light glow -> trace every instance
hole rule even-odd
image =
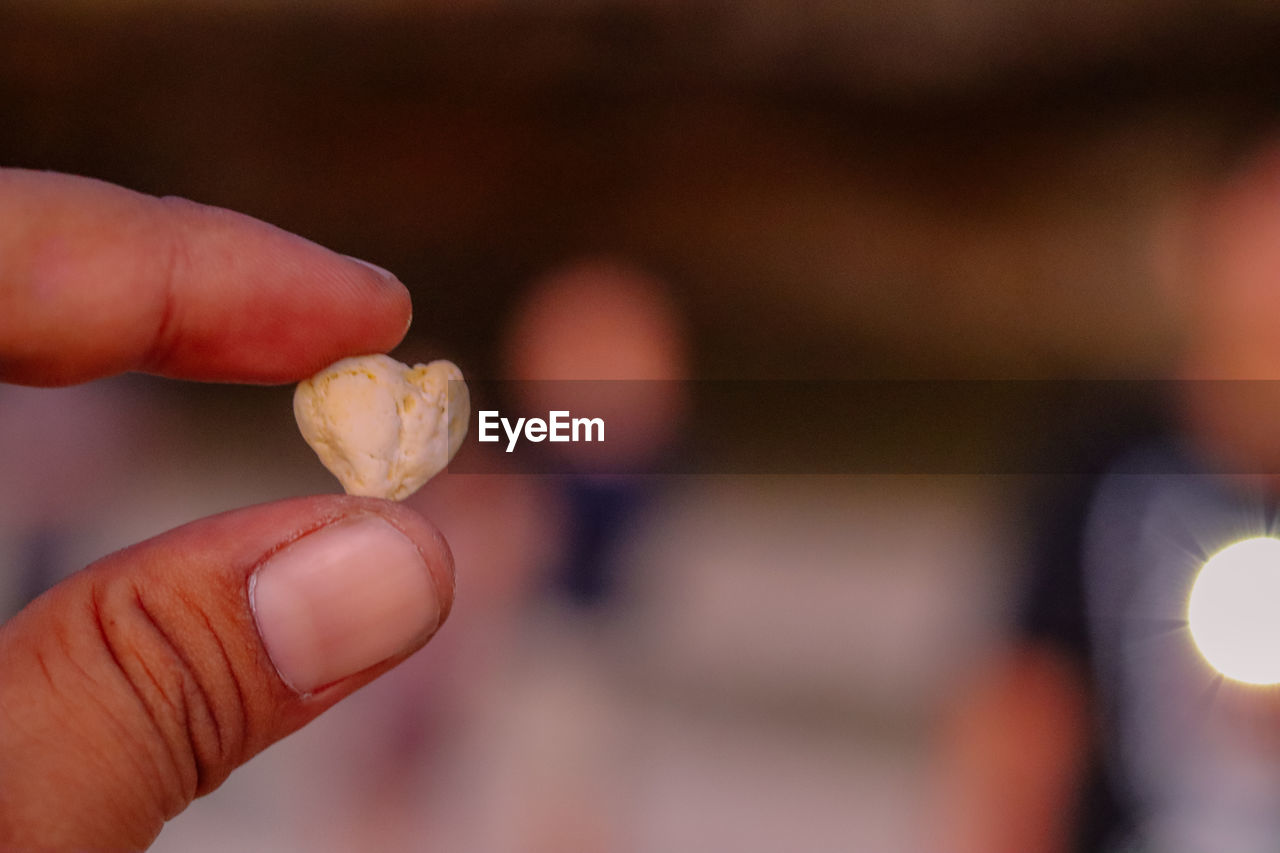
[[[1256,537],[1237,542],[1217,552],[1204,563],[1193,585],[1188,606],[1188,624],[1195,643],[1208,663],[1228,678],[1247,683],[1261,685],[1280,683],[1280,538]]]

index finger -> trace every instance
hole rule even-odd
[[[406,333],[412,312],[408,292],[393,276],[247,216],[178,199],[151,197],[91,179],[21,170],[0,170],[0,380],[35,385],[63,385],[130,370],[201,380],[277,383],[299,380],[343,356],[387,351]]]

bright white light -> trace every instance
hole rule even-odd
[[[1269,537],[1257,537],[1234,543],[1211,556],[1201,569],[1191,591],[1188,612],[1189,627],[1197,647],[1208,662],[1227,677],[1252,684],[1272,684],[1280,682],[1280,540]]]

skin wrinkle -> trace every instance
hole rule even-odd
[[[171,719],[186,719],[186,714],[185,708],[179,709],[169,695],[161,681],[148,664],[145,657],[139,656],[136,660],[153,685],[158,695],[169,707]],[[174,746],[168,738],[164,738],[165,747],[169,753],[171,765],[175,767],[180,766],[180,760],[175,751]]]
[[[169,717],[140,690],[134,674],[119,664],[118,667],[129,686],[138,697],[147,716],[169,755],[169,770],[176,778],[177,784],[165,793],[176,793],[180,801],[189,801],[194,796],[190,793],[198,782],[199,769],[194,752],[184,754],[175,738],[169,736],[166,722],[186,721],[187,732],[191,732],[192,713],[189,692],[183,687],[189,675],[184,661],[175,671],[174,678],[178,681],[179,689],[166,685],[164,679],[155,679],[158,689],[157,699],[167,706]],[[132,594],[131,612],[142,617],[142,628],[160,636],[162,640],[162,646],[167,652],[165,659],[171,661],[177,656],[174,647],[145,606],[137,588],[131,584],[129,590]],[[140,662],[146,660],[147,654],[131,654],[131,659]],[[112,656],[119,660],[113,647]]]
[[[223,738],[221,722],[215,709],[219,706],[212,699],[203,679],[199,677],[182,645],[176,641],[148,609],[138,590],[134,586],[133,591],[140,614],[146,619],[146,624],[158,634],[165,647],[179,663],[177,671],[178,689],[183,698],[182,704],[185,714],[189,763],[195,773],[193,791],[203,790],[207,781],[210,760],[209,751],[202,743],[202,734],[211,730],[216,747],[215,756],[221,753],[221,745]],[[193,792],[186,800],[195,797]]]
[[[205,684],[206,679],[196,670],[185,651],[179,650],[185,668],[196,685],[207,708],[214,735],[214,761],[219,763],[230,754],[227,747],[234,738],[228,739],[223,730],[223,721],[216,711],[217,705],[210,700],[209,691]],[[228,670],[231,670],[231,663],[212,624],[197,602],[193,601],[183,590],[179,589],[174,592],[188,613],[194,613],[201,618],[221,653]],[[238,707],[244,709],[243,694],[237,689]],[[194,739],[197,729],[189,726],[189,731]],[[146,608],[139,595],[139,605],[146,613]],[[201,789],[201,779],[197,778],[197,791]],[[201,754],[197,745],[197,755]],[[243,736],[243,730],[238,733]]]
[[[161,308],[147,288],[135,288],[132,300],[111,282],[128,279],[151,283],[154,266],[140,257],[165,257],[162,243],[160,255],[140,256],[131,264],[122,259],[122,251],[132,244],[149,243],[160,219],[151,214],[146,196],[119,190],[105,191],[99,182],[86,182],[91,203],[83,208],[71,208],[63,197],[68,183],[61,180],[55,190],[30,207],[25,229],[0,231],[0,251],[17,258],[18,275],[11,283],[16,295],[19,322],[26,320],[32,333],[24,360],[43,360],[42,352],[62,334],[58,315],[79,316],[82,333],[74,343],[82,352],[111,366],[123,366],[150,341],[142,329],[120,321]],[[92,290],[75,286],[85,267],[93,268],[104,277],[103,286]],[[92,226],[94,204],[101,206],[100,223]],[[17,196],[22,197],[23,181],[15,180]],[[75,378],[58,378],[57,384],[66,384]],[[108,343],[103,337],[109,333],[115,340]],[[19,352],[19,368],[24,354]]]
[[[103,603],[100,598],[100,589],[96,588],[88,601],[91,619],[100,639],[100,645],[108,654],[114,667],[113,671],[121,678],[142,711],[142,715],[152,728],[154,737],[143,740],[153,742],[157,740],[169,747],[169,741],[152,708],[125,667],[123,660],[116,649],[112,632],[108,631],[103,615]],[[103,710],[101,717],[112,722],[117,731],[117,739],[122,743],[135,743],[137,739],[133,737],[131,729],[120,721],[116,711],[98,699],[96,692],[90,691],[91,695]],[[160,779],[156,793],[150,798],[150,802],[160,802],[169,798],[164,796],[169,787],[163,782],[164,774],[158,772],[144,776],[149,779]],[[145,750],[154,769],[161,770],[150,750]],[[179,764],[172,761],[169,769],[181,775]],[[135,761],[139,760],[137,751],[131,750]],[[158,817],[157,830],[163,819]],[[72,662],[79,666],[73,657]]]
[[[177,302],[175,292],[175,283],[179,278],[179,272],[189,270],[191,266],[188,251],[188,244],[181,231],[176,219],[162,218],[161,222],[165,223],[165,244],[166,260],[160,280],[160,298],[161,307],[150,347],[139,363],[146,369],[156,369],[172,360],[175,348],[180,340],[176,330],[182,326],[175,319],[177,312]],[[158,200],[161,206],[172,206],[172,197]]]
[[[42,650],[37,648],[35,652],[36,660],[47,684],[51,689],[56,691],[57,687],[49,668],[47,661]]]
[[[236,696],[236,706],[244,710],[240,718],[241,726],[239,726],[231,743],[240,744],[239,753],[243,752],[247,740],[249,716],[247,712],[248,706],[246,693],[221,636],[214,628],[211,621],[205,613],[197,608],[196,612],[201,616],[218,650]],[[221,765],[240,757],[226,750],[227,743],[224,743],[219,732],[218,760]],[[205,791],[197,787],[197,795]]]

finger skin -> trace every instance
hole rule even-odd
[[[437,530],[413,511],[388,501],[324,495],[246,509],[199,521],[106,557],[43,595],[0,629],[0,849],[142,849],[154,839],[165,822],[198,796],[215,789],[234,768],[405,658],[408,652],[304,696],[280,680],[258,636],[248,599],[248,580],[257,566],[278,549],[333,522],[362,514],[381,516],[416,543],[432,576],[444,619],[454,596],[452,558]]]
[[[408,293],[400,283],[350,259],[247,216],[174,198],[155,198],[91,179],[23,170],[0,170],[0,381],[39,385],[64,385],[131,370],[201,380],[276,383],[296,381],[345,356],[385,351],[397,345],[408,328],[411,312]]]

